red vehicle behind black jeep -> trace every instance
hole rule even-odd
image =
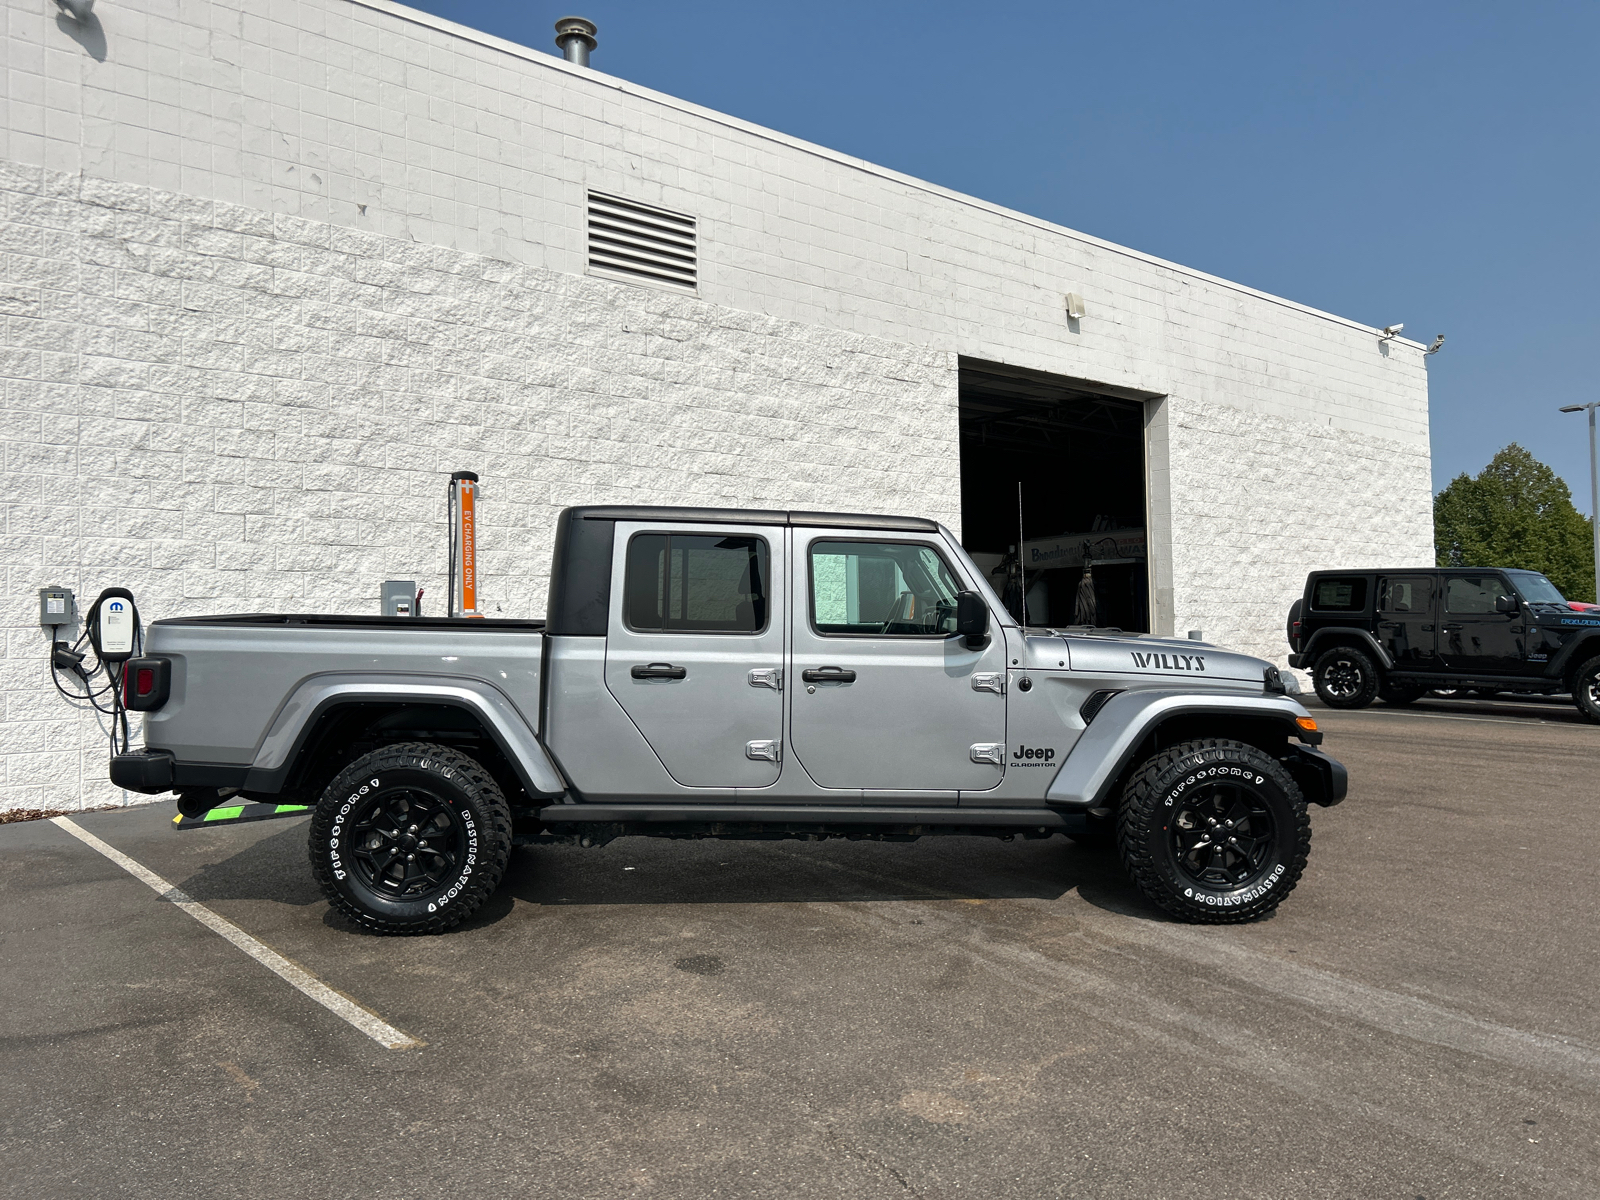
[[[1528,570],[1484,568],[1408,568],[1389,570],[1320,571],[1309,574],[1303,595],[1292,607],[1288,619],[1289,665],[1311,671],[1318,696],[1332,708],[1362,708],[1378,698],[1395,705],[1408,704],[1433,689],[1464,689],[1478,693],[1571,694],[1581,714],[1600,724],[1600,612],[1570,604],[1544,575]]]

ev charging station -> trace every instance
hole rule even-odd
[[[56,689],[77,708],[89,708],[111,720],[108,736],[112,758],[132,752],[128,713],[158,709],[167,701],[171,686],[171,661],[162,657],[142,657],[143,627],[134,596],[128,589],[112,586],[103,590],[86,613],[82,633],[70,644],[66,640],[80,615],[73,590],[61,587],[39,588],[40,625],[51,637],[49,666]],[[473,471],[452,472],[448,486],[448,616],[484,618],[479,595],[477,540],[479,477]],[[381,610],[384,616],[420,617],[423,592],[413,580],[389,580],[381,586]],[[300,806],[245,805],[225,819],[254,819],[303,811]],[[222,809],[210,814],[178,817],[179,827],[219,819]]]

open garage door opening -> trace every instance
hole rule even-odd
[[[1078,381],[963,359],[960,366],[962,541],[1016,617],[1022,617],[1021,582],[1025,578],[1028,624],[1058,626],[1089,624],[1142,632],[1150,630],[1143,403],[1096,392]],[[1022,538],[1019,546],[1019,484]]]

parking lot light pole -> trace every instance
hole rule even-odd
[[[1559,410],[1565,413],[1587,411],[1588,417],[1591,476],[1591,520],[1595,554],[1595,571],[1596,601],[1600,603],[1600,466],[1597,462],[1596,443],[1596,409],[1600,407],[1600,400],[1583,405],[1564,406]]]

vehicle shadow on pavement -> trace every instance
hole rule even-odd
[[[537,845],[517,849],[499,893],[517,902],[539,906],[892,902],[977,899],[1057,899],[1075,890],[1097,905],[1139,916],[1158,917],[1157,909],[1145,908],[1110,850],[1080,845],[1062,837],[1008,843],[981,837],[935,837],[912,843],[755,841],[689,842],[637,837],[620,839],[601,849]]]
[[[625,905],[828,903],[1009,899],[1057,900],[1074,891],[1089,904],[1120,916],[1164,923],[1172,918],[1144,900],[1125,875],[1113,849],[1057,838],[1008,842],[982,837],[930,837],[912,843],[759,841],[690,841],[628,837],[599,848],[541,844],[515,848],[496,894],[458,928],[465,930],[498,924],[520,904],[542,907]],[[297,821],[192,874],[177,885],[196,901],[265,900],[297,907],[326,904],[306,861],[304,821]],[[323,924],[341,932],[360,933],[356,924],[329,908]]]
[[[183,881],[174,881],[180,889],[199,902],[240,899],[265,899],[296,906],[304,906],[324,902],[324,897],[314,881],[307,858],[305,820],[287,822],[287,828],[252,842],[224,860],[206,865]]]

